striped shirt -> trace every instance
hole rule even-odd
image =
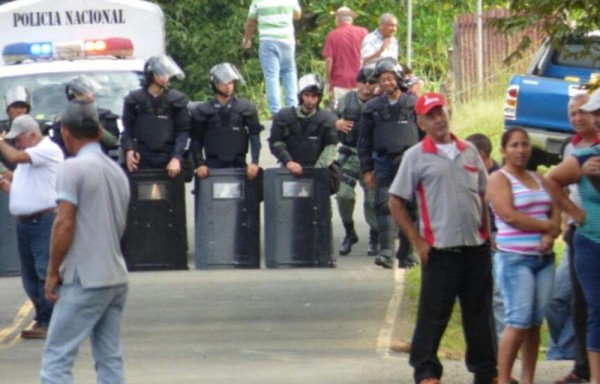
[[[285,42],[291,44],[295,44],[294,33],[293,16],[294,12],[300,12],[301,10],[298,0],[252,0],[248,14],[248,18],[257,20],[260,40],[275,40]]]
[[[550,197],[544,188],[538,176],[533,172],[529,172],[532,177],[537,181],[538,189],[530,189],[525,186],[511,174],[502,169],[500,171],[508,178],[511,184],[513,198],[513,202],[515,210],[532,218],[539,220],[548,220],[551,207],[551,201]],[[497,249],[504,251],[522,254],[533,255],[538,255],[543,233],[534,231],[524,231],[513,227],[503,222],[499,216],[494,212],[496,226],[498,230],[496,238]]]
[[[600,194],[593,185],[587,176],[582,176],[578,183],[579,189],[579,193],[582,203],[583,208],[586,213],[586,218],[582,225],[578,228],[578,232],[593,241],[600,243]],[[591,157],[600,155],[600,145],[597,145],[590,148],[576,150],[573,155],[574,155],[581,166]]]

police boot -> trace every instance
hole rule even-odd
[[[342,257],[348,255],[351,251],[352,246],[358,242],[358,237],[355,231],[353,223],[345,224],[344,225],[346,231],[346,234],[340,248],[339,253]]]
[[[382,267],[385,269],[389,269],[393,268],[394,258],[394,257],[391,250],[384,249],[379,253],[381,254],[374,259],[374,264]]]
[[[375,230],[370,230],[369,235],[368,251],[367,252],[368,256],[375,256],[378,254],[379,250],[379,232]]]

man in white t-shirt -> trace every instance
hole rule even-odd
[[[48,266],[50,237],[56,206],[56,186],[58,166],[64,161],[63,153],[59,146],[41,133],[38,123],[30,115],[21,115],[13,120],[10,131],[5,138],[15,140],[15,148],[0,138],[0,153],[9,162],[17,165],[13,175],[0,178],[0,189],[10,194],[9,207],[11,214],[17,217],[18,223],[17,227],[19,252],[21,261],[21,274],[24,287],[35,308],[35,322],[32,328],[22,331],[21,336],[25,339],[45,339],[52,312],[53,304],[45,298],[45,280]]]

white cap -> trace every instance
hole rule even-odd
[[[590,98],[587,103],[581,106],[580,109],[585,111],[588,112],[593,112],[600,109],[600,88],[594,91],[590,97]]]
[[[7,139],[13,139],[23,133],[36,132],[34,131],[40,132],[39,124],[36,120],[29,115],[24,114],[17,117],[12,121],[11,125],[10,130],[6,136]]]

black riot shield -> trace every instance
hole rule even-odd
[[[200,269],[237,268],[260,268],[260,203],[262,199],[262,171],[255,180],[249,181],[246,175],[246,169],[211,169],[209,177],[201,180],[196,179],[195,232],[195,267]]]
[[[15,276],[20,274],[20,260],[18,250],[16,222],[16,218],[10,214],[9,207],[9,198],[7,194],[0,192],[0,277],[5,276]]]
[[[265,263],[267,268],[298,267],[335,267],[335,262],[333,254],[330,191],[330,176],[327,169],[306,167],[301,176],[294,176],[286,169],[281,168],[265,170],[264,183],[265,243]]]
[[[169,177],[166,170],[157,169],[155,170],[138,170],[130,175],[131,199],[128,213],[126,230],[122,242],[122,247],[126,263],[130,271],[141,270],[183,270],[188,269],[187,260],[187,239],[185,209],[185,187],[182,175],[175,178]]]

